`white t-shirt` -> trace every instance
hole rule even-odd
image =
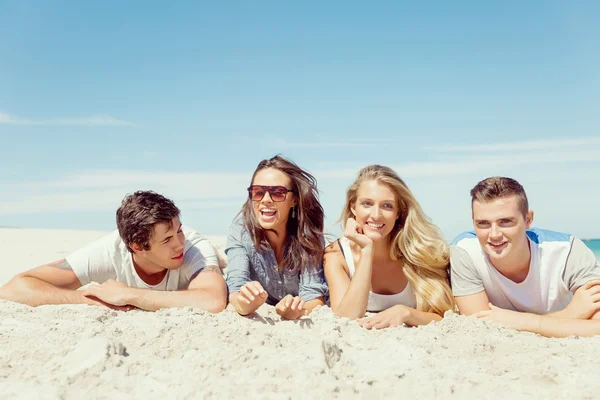
[[[101,283],[112,279],[132,287],[159,290],[176,290],[187,289],[191,280],[195,277],[196,273],[208,265],[218,266],[217,257],[210,242],[192,229],[182,228],[185,236],[184,259],[182,267],[172,270],[168,270],[163,280],[156,285],[149,285],[142,280],[136,272],[133,264],[132,255],[119,235],[118,231],[112,232],[67,256],[66,260],[83,285],[93,282]]]
[[[593,253],[582,241],[567,234],[538,229],[527,230],[531,255],[530,268],[527,276],[523,282],[516,283],[502,275],[491,263],[488,256],[481,247],[477,238],[473,232],[468,232],[458,236],[454,241],[450,249],[451,261],[451,279],[453,294],[457,296],[466,296],[484,291],[492,304],[505,309],[542,314],[560,311],[567,306],[576,290],[590,280],[600,279],[600,266]]]

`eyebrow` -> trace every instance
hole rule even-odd
[[[374,200],[368,197],[359,197],[358,200],[363,201],[367,200],[372,201]],[[391,199],[386,199],[381,201],[382,202],[388,202],[394,204],[395,204],[395,200]]]
[[[171,236],[164,237],[164,238],[159,241],[162,242],[163,242],[173,237],[175,235],[169,235]],[[181,221],[180,224],[177,230],[177,232],[181,229],[182,225]]]

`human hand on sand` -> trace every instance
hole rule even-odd
[[[109,307],[125,311],[131,310],[133,308],[129,303],[130,296],[128,292],[129,288],[128,286],[113,280],[109,280],[99,285],[92,285],[83,291],[84,296],[94,302],[98,303],[98,302]]]
[[[600,310],[600,280],[594,280],[588,282],[576,290],[570,302],[561,314],[561,316],[580,319],[588,319]]]
[[[294,320],[306,315],[307,315],[308,311],[304,307],[304,303],[299,296],[293,296],[288,294],[282,299],[278,303],[275,307],[276,313],[282,317],[282,318],[290,320]]]
[[[411,315],[411,308],[401,305],[396,305],[376,314],[375,316],[362,318],[357,320],[360,326],[369,330],[373,328],[377,329],[381,329],[395,327],[405,324]]]
[[[268,297],[268,293],[267,292],[258,281],[252,281],[244,284],[240,289],[238,297],[238,302],[245,312],[249,313],[253,312],[257,309],[264,304]]]
[[[355,219],[351,218],[347,218],[346,224],[343,236],[355,243],[362,249],[368,247],[372,247],[373,242],[368,236],[364,235],[362,228],[358,224]]]
[[[540,316],[532,314],[503,309],[495,306],[493,304],[489,303],[490,310],[485,310],[477,312],[473,316],[480,319],[494,322],[504,326],[504,327],[519,330],[528,330],[527,325],[531,323],[531,318],[535,318]]]

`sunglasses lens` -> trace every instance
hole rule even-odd
[[[273,201],[278,202],[284,201],[286,197],[287,191],[287,189],[283,188],[273,188],[270,192],[271,198],[272,196]]]
[[[261,201],[264,196],[266,191],[260,187],[252,187],[250,191],[250,196],[252,200],[257,201]]]
[[[264,197],[268,189],[271,200],[275,202],[281,202],[285,200],[288,192],[287,188],[280,186],[252,186],[248,189],[249,193],[249,196],[252,201],[261,201]]]

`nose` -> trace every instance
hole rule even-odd
[[[380,207],[372,207],[371,210],[371,215],[372,219],[377,220],[381,215],[381,210],[378,208]]]
[[[499,238],[502,236],[502,233],[497,224],[493,224],[491,225],[490,234],[490,238],[494,239]]]
[[[271,203],[273,202],[269,191],[266,191],[263,197],[262,202]],[[268,196],[268,200],[267,198]]]
[[[175,252],[180,252],[184,249],[185,245],[185,236],[183,235],[176,235],[175,246]]]

